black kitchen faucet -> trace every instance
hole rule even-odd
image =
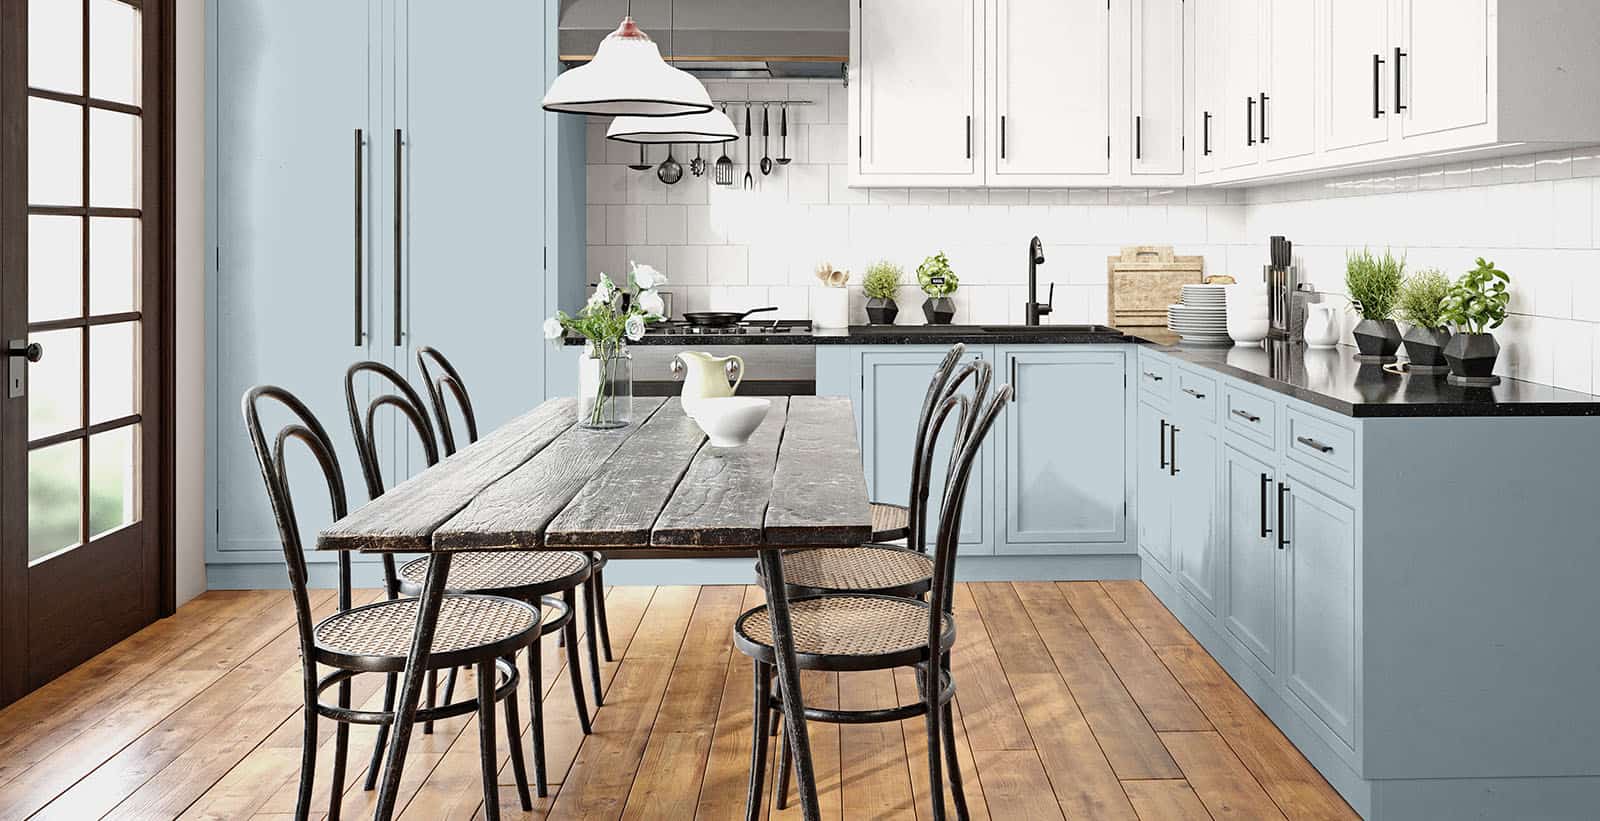
[[[1025,305],[1025,325],[1036,326],[1040,324],[1040,317],[1050,314],[1053,309],[1053,294],[1054,282],[1050,284],[1048,303],[1037,302],[1036,281],[1036,268],[1045,262],[1042,245],[1039,237],[1035,236],[1030,240],[1028,255],[1028,300]]]

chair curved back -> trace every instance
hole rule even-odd
[[[314,645],[312,635],[314,622],[307,590],[308,572],[285,461],[287,446],[291,441],[298,441],[308,449],[317,462],[323,474],[334,520],[343,518],[348,511],[343,476],[331,438],[321,423],[301,401],[287,390],[276,386],[264,385],[251,388],[241,399],[241,410],[264,481],[284,552],[304,660],[309,663]],[[282,428],[269,440],[261,423],[261,406],[269,400],[289,412],[296,420]],[[338,558],[340,610],[348,610],[351,605],[350,556],[340,551]]]
[[[919,449],[914,455],[913,474],[917,477],[912,493],[913,520],[910,524],[907,545],[925,554],[928,549],[927,519],[928,503],[932,485],[933,475],[930,465],[938,439],[936,432],[919,443]],[[975,409],[988,394],[992,379],[992,363],[981,359],[963,365],[951,375],[945,376],[935,407],[942,406],[943,401],[957,394],[969,379],[974,382],[970,401]],[[978,416],[969,413],[961,426],[969,430]],[[954,463],[952,450],[952,460],[947,466],[944,483],[948,486]]]
[[[909,515],[907,545],[926,553],[926,528],[927,478],[923,471],[923,453],[931,447],[932,441],[929,435],[934,414],[945,394],[945,388],[966,350],[965,343],[955,343],[947,353],[930,382],[921,411],[913,442],[913,463],[907,504]]]
[[[397,409],[410,425],[422,444],[427,465],[432,466],[440,460],[434,429],[420,395],[399,373],[389,366],[373,361],[355,363],[346,371],[345,388],[348,413],[370,499],[375,499],[384,493],[385,487],[378,457],[375,424],[377,411],[385,406]],[[356,397],[356,379],[363,373],[375,374],[390,392],[378,391],[378,395],[362,409]]]
[[[458,448],[446,401],[446,389],[453,396],[460,411],[467,436],[466,445],[478,440],[478,428],[475,412],[461,376],[447,358],[435,348],[424,346],[417,349],[416,360],[433,409],[445,457],[453,455]],[[435,378],[430,361],[439,369],[439,375]]]

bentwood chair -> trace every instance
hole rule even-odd
[[[581,728],[586,735],[591,728],[576,651],[575,590],[592,571],[584,554],[567,552],[498,551],[460,553],[453,558],[446,584],[447,593],[486,595],[509,598],[552,610],[556,617],[545,620],[539,635],[565,630],[568,637],[569,674]],[[430,466],[440,461],[433,429],[421,397],[399,373],[379,362],[360,362],[348,369],[346,380],[346,396],[352,429],[371,499],[386,492],[376,442],[375,412],[385,406],[396,408],[408,421],[421,441],[425,463]],[[539,641],[529,645],[528,662],[530,722],[532,729],[536,790],[540,797],[547,795],[548,786],[543,728],[543,702],[540,691],[542,655]],[[423,556],[399,567],[390,583],[391,596],[418,597],[427,576],[429,558]],[[355,394],[358,375],[369,373],[396,393],[384,393],[370,402],[363,413]],[[439,670],[446,670],[447,679],[442,699],[447,704],[453,699],[458,670],[442,667],[429,671],[426,703],[431,706],[438,697]],[[388,737],[381,730],[374,756],[380,755]],[[432,721],[423,721],[423,733],[432,733]],[[369,769],[368,788],[376,784]],[[563,592],[564,600],[549,595]]]
[[[790,619],[800,669],[835,671],[885,670],[908,666],[915,669],[921,700],[891,708],[871,710],[845,710],[805,707],[806,720],[840,723],[881,723],[925,716],[933,819],[944,820],[942,750],[959,819],[969,817],[955,748],[951,702],[956,690],[948,656],[954,644],[956,627],[953,608],[955,562],[963,503],[973,465],[980,447],[1012,392],[1010,385],[1002,385],[988,402],[979,388],[971,399],[962,394],[944,397],[932,416],[932,436],[935,441],[953,412],[960,411],[953,427],[951,457],[935,535],[934,574],[928,600],[869,593],[849,593],[802,596],[789,599]],[[755,661],[751,767],[746,818],[760,818],[771,710],[778,704],[772,686],[775,661],[771,621],[766,605],[743,612],[734,625],[735,646]],[[785,806],[791,752],[786,731],[781,748],[777,789],[778,808]],[[924,472],[932,469],[932,448],[927,448],[921,460]]]
[[[391,599],[358,607],[351,607],[351,558],[345,551],[338,554],[338,613],[314,622],[307,587],[307,566],[289,483],[285,447],[297,440],[307,448],[322,470],[335,520],[347,514],[347,498],[333,443],[322,425],[298,398],[278,387],[260,385],[246,393],[241,402],[246,425],[260,466],[284,551],[299,635],[304,692],[304,735],[296,819],[309,818],[319,743],[318,723],[323,717],[337,721],[328,819],[340,818],[351,724],[379,725],[381,735],[395,722],[392,684],[381,711],[354,709],[351,704],[351,680],[360,673],[384,673],[391,683],[407,662],[417,615],[417,599]],[[490,820],[499,818],[495,703],[503,702],[512,764],[522,809],[531,811],[517,710],[518,671],[514,661],[515,653],[538,642],[540,618],[538,607],[514,599],[477,595],[454,595],[443,598],[428,666],[434,669],[473,665],[477,672],[477,698],[418,710],[417,720],[443,719],[477,712],[485,814]],[[261,403],[270,399],[294,419],[269,440],[262,429]],[[337,686],[336,704],[321,701],[322,692]],[[334,669],[319,679],[319,664]]]

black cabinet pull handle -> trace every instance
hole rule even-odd
[[[364,138],[363,129],[357,127],[354,131],[354,296],[353,304],[354,318],[354,346],[359,347],[363,344],[364,337],[363,316],[364,247],[363,240],[364,218],[364,171],[363,154]]]
[[[1247,129],[1247,145],[1255,145],[1256,143],[1254,128],[1255,108],[1256,100],[1254,96],[1247,97],[1247,115],[1246,119]]]
[[[1150,371],[1146,371],[1142,374],[1147,378],[1155,382],[1163,381],[1164,377],[1156,373]]]
[[[403,314],[401,305],[403,292],[402,279],[403,231],[403,194],[402,190],[403,168],[402,150],[403,142],[403,132],[398,127],[394,131],[394,197],[393,236],[394,242],[393,315],[393,347],[401,347],[403,343],[401,326]]]
[[[1230,413],[1252,423],[1257,423],[1260,421],[1260,417],[1243,410],[1235,409]]]
[[[1289,543],[1287,536],[1287,528],[1285,523],[1286,495],[1289,490],[1288,486],[1280,482],[1277,486],[1277,501],[1278,549],[1283,550]]]
[[[1381,73],[1384,62],[1380,54],[1373,54],[1373,119],[1382,118],[1384,112],[1381,102]]]
[[[1261,538],[1266,539],[1271,533],[1267,509],[1269,488],[1272,484],[1272,478],[1266,473],[1260,473],[1260,530]]]
[[[1182,391],[1187,394],[1197,399],[1205,399],[1206,394],[1198,392],[1192,388],[1183,388]]]
[[[1202,141],[1202,151],[1203,155],[1208,156],[1212,153],[1210,137],[1211,133],[1210,129],[1210,125],[1213,115],[1208,111],[1204,111],[1203,116]]]
[[[1313,438],[1302,436],[1297,436],[1296,441],[1301,444],[1316,450],[1324,454],[1333,453],[1334,447],[1321,442]]]
[[[971,122],[972,118],[969,114],[965,120],[966,159],[972,159],[972,131]]]
[[[1398,114],[1409,108],[1401,103],[1402,91],[1402,59],[1409,55],[1399,47],[1395,47],[1393,54],[1394,92],[1393,107],[1394,113]]]
[[[1271,98],[1264,93],[1259,93],[1259,115],[1260,119],[1259,134],[1259,142],[1264,143],[1269,141],[1267,122],[1268,115],[1267,110],[1268,103]]]
[[[1142,159],[1142,116],[1136,114],[1135,121],[1135,159],[1138,160]]]
[[[1011,378],[1010,381],[1012,390],[1010,399],[1012,403],[1016,403],[1018,392],[1017,359],[1013,356],[1010,363]]]
[[[1169,425],[1171,441],[1170,448],[1170,475],[1175,477],[1179,470],[1177,463],[1177,435],[1180,429],[1175,425]]]
[[[1007,153],[1007,134],[1006,121],[1007,119],[1005,115],[1001,115],[1000,120],[1000,157],[1002,160],[1006,159]]]
[[[1160,459],[1159,465],[1160,469],[1168,469],[1167,444],[1167,433],[1168,423],[1164,418],[1160,422],[1160,430],[1158,438]]]

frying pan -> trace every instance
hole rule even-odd
[[[693,325],[705,327],[730,327],[754,313],[775,311],[779,309],[775,306],[770,306],[750,310],[742,313],[736,312],[684,312],[684,319]]]

